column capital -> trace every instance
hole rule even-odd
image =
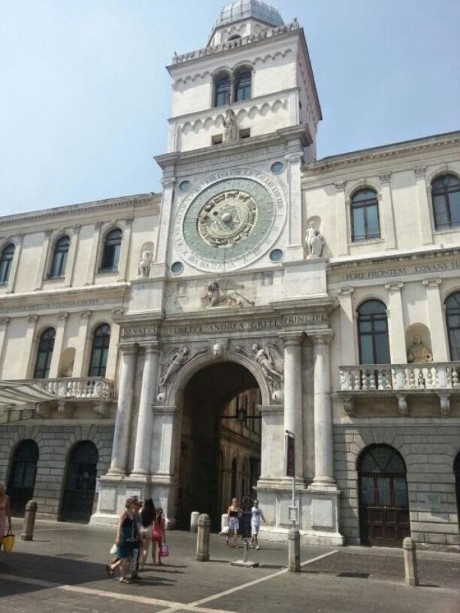
[[[139,347],[144,348],[145,354],[151,354],[158,353],[160,349],[160,343],[157,341],[148,341],[150,342],[139,343]]]
[[[334,186],[336,190],[336,192],[345,192],[346,182],[344,179],[343,181],[339,181],[334,183]]]
[[[337,292],[339,296],[350,296],[352,295],[354,291],[354,287],[350,286],[347,287],[339,288]]]
[[[0,320],[0,325],[6,327],[8,324],[10,320],[10,317],[2,317]]]
[[[65,312],[58,314],[58,321],[66,321],[69,316],[69,313]]]
[[[34,323],[38,321],[39,317],[39,315],[30,315],[28,318],[28,322],[30,323]]]
[[[293,163],[300,162],[302,158],[302,154],[303,153],[299,152],[287,153],[289,154],[285,155],[285,160],[290,163]]]
[[[284,347],[291,346],[300,346],[303,341],[305,336],[303,330],[302,332],[296,331],[290,332],[283,332],[279,334],[279,338],[283,341]]]
[[[415,168],[414,169],[415,178],[420,179],[425,177],[426,167],[427,166],[420,166]]]
[[[437,287],[441,285],[442,281],[442,279],[440,278],[433,278],[429,279],[426,279],[422,280],[422,284],[426,287]]]
[[[128,218],[124,220],[124,222],[125,228],[129,228],[131,227],[133,222],[133,218]]]
[[[401,282],[392,282],[394,283],[389,283],[385,284],[385,289],[386,289],[391,292],[400,292],[403,287],[404,284]]]
[[[118,347],[122,353],[123,356],[135,355],[137,352],[138,347],[137,344],[131,344],[119,343]]]
[[[92,313],[92,311],[90,310],[86,310],[81,312],[80,311],[80,315],[79,313],[81,319],[89,319]]]
[[[389,184],[391,180],[391,172],[387,172],[389,173],[384,173],[378,176],[382,185]]]
[[[78,235],[82,226],[80,225],[82,224],[77,224],[71,228],[72,235]]]
[[[174,183],[176,182],[176,178],[174,177],[166,177],[161,180],[162,187],[166,189],[167,188],[173,187]]]
[[[332,330],[328,329],[329,330],[308,331],[308,338],[311,338],[313,341],[315,346],[318,345],[329,345],[334,335]]]

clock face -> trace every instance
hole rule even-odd
[[[215,181],[196,192],[191,194],[180,206],[177,213],[174,237],[176,248],[182,259],[199,270],[214,271],[233,270],[248,265],[267,252],[279,236],[285,221],[285,203],[280,191],[271,179],[266,179],[261,173],[257,173],[258,180],[251,177],[238,176]]]

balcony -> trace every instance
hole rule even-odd
[[[441,415],[446,416],[450,415],[450,396],[455,393],[460,395],[460,362],[449,362],[447,363],[377,364],[339,367],[340,377],[340,391],[338,395],[344,402],[345,411],[350,415],[355,415],[355,399],[368,396],[376,398],[376,394],[381,397],[396,396],[398,403],[398,409],[401,415],[408,415],[407,399],[412,396],[435,396],[439,398]]]
[[[110,412],[110,406],[116,399],[116,393],[115,386],[113,381],[102,377],[79,377],[75,378],[62,378],[35,380],[43,385],[44,389],[56,395],[58,410],[58,414],[67,417],[71,417],[77,405],[81,406],[85,404],[94,410],[95,413],[101,417],[107,417]],[[50,413],[50,405],[54,402],[44,404],[39,406],[37,411],[40,416],[48,417]]]

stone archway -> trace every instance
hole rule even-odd
[[[191,376],[183,388],[181,395],[180,451],[175,471],[178,476],[177,527],[187,528],[190,521],[190,513],[196,511],[209,514],[216,529],[220,526],[220,516],[229,504],[229,498],[234,494],[242,495],[248,492],[231,492],[231,462],[238,456],[237,466],[243,466],[243,458],[248,464],[248,458],[252,457],[255,464],[260,463],[261,447],[260,420],[256,414],[255,406],[260,403],[261,395],[257,381],[248,369],[236,362],[220,361],[205,365]],[[249,490],[252,484],[246,476],[245,487]],[[246,412],[247,420],[242,420],[241,408]],[[229,466],[221,465],[225,457],[230,462]],[[253,475],[251,479],[256,480],[259,475]],[[236,419],[240,408],[240,420]]]

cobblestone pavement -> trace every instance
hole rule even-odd
[[[128,606],[130,612],[207,612],[270,613],[274,612],[365,613],[372,611],[395,613],[399,611],[419,613],[460,613],[460,554],[419,553],[421,587],[409,588],[404,585],[402,550],[359,548],[301,547],[301,573],[287,573],[287,543],[264,542],[260,551],[249,550],[249,559],[260,563],[258,568],[232,567],[231,562],[242,558],[244,550],[227,547],[224,540],[216,535],[211,535],[211,561],[198,563],[195,558],[196,535],[186,532],[173,531],[167,534],[171,553],[161,568],[147,565],[139,582],[125,585],[106,577],[104,566],[107,562],[114,534],[113,528],[38,521],[32,542],[23,542],[17,536],[14,553],[0,557],[0,613],[41,613],[53,611],[67,613],[119,613],[120,607]]]

